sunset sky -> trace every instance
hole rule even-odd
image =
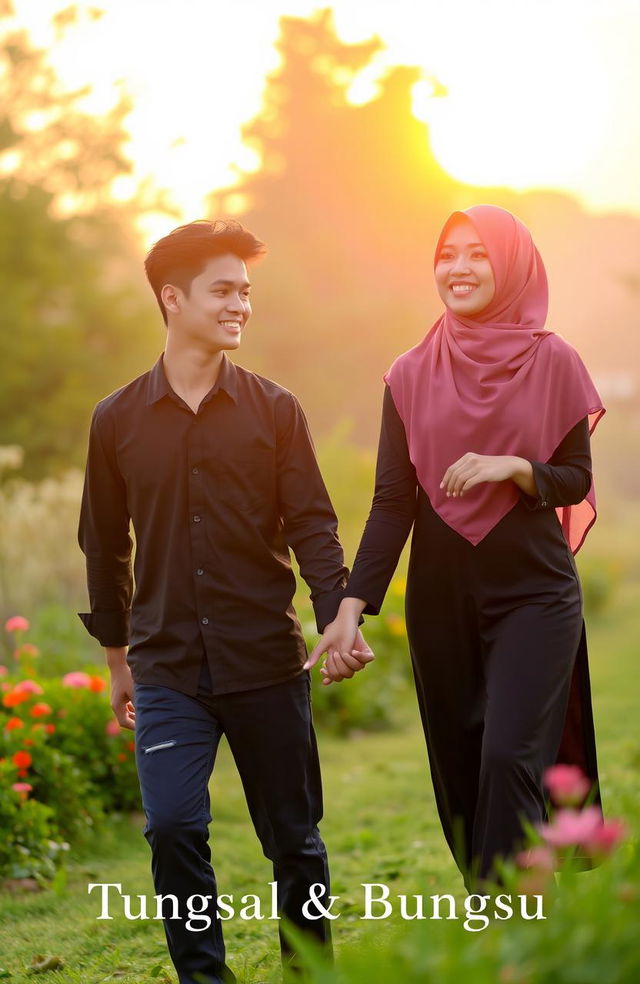
[[[352,89],[354,102],[371,98],[377,76],[394,63],[421,65],[426,79],[415,87],[414,112],[429,123],[434,150],[441,164],[455,177],[474,184],[504,184],[518,189],[548,187],[571,191],[592,211],[623,210],[640,214],[640,4],[632,0],[462,0],[453,3],[407,0],[334,0],[337,34],[347,42],[379,35],[387,48]],[[187,220],[203,214],[203,195],[232,182],[238,169],[257,166],[254,156],[242,144],[240,126],[259,111],[266,73],[277,67],[278,18],[284,14],[306,16],[330,4],[299,0],[94,0],[105,16],[95,21],[86,13],[58,44],[49,26],[49,15],[65,5],[58,0],[14,0],[18,23],[27,26],[35,43],[50,48],[50,58],[67,84],[94,86],[93,107],[98,113],[114,102],[114,83],[120,79],[135,102],[128,124],[136,177],[151,176],[158,186],[167,189]],[[433,98],[429,75],[446,87],[446,95]],[[125,181],[119,190],[124,197],[129,190]]]

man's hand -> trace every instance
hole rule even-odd
[[[130,730],[135,730],[135,709],[132,701],[134,688],[131,671],[126,661],[126,649],[107,649],[107,659],[110,671],[111,683],[111,706],[115,716],[121,726]]]
[[[375,659],[374,653],[367,643],[359,630],[356,635],[354,647],[349,655],[344,657],[336,652],[330,653],[320,671],[323,678],[323,685],[327,686],[334,682],[338,682],[351,677],[357,672],[365,668],[367,664]]]
[[[327,653],[327,660],[322,670],[323,676],[323,684],[328,685],[351,677],[374,658],[374,654],[363,638],[358,628],[359,611],[355,610],[348,610],[343,602],[335,620],[325,627],[325,631],[304,665],[304,669],[309,669],[315,665],[323,653]],[[365,607],[363,602],[360,608]]]

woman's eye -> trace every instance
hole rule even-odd
[[[487,254],[485,252],[481,251],[475,251],[472,255],[473,257],[481,259],[485,259],[487,258]]]

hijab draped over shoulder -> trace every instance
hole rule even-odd
[[[447,308],[420,343],[397,359],[384,377],[406,430],[409,451],[419,482],[441,519],[476,546],[515,505],[521,493],[512,481],[479,483],[462,497],[448,498],[439,486],[446,469],[467,452],[488,455],[516,455],[533,461],[548,462],[560,442],[579,421],[588,416],[591,433],[605,410],[591,379],[576,350],[558,335],[545,328],[548,305],[548,286],[543,262],[526,227],[512,214],[496,206],[480,205],[449,217],[436,246],[435,265],[450,221],[463,214],[472,223],[489,256],[495,280],[495,294],[489,305],[473,317],[458,317]],[[565,537],[575,554],[596,518],[594,483],[583,503],[557,510]]]

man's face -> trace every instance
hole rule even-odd
[[[183,340],[202,347],[209,352],[237,349],[240,344],[242,330],[251,314],[251,307],[249,297],[250,287],[245,262],[233,254],[226,254],[209,260],[203,270],[193,279],[189,291],[185,292],[179,288],[171,289],[165,301],[169,316],[169,326],[178,332]]]

